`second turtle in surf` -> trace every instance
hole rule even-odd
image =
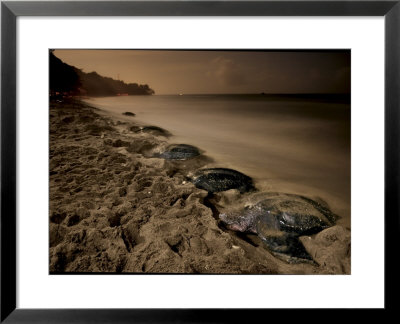
[[[137,133],[149,133],[156,136],[162,136],[167,137],[171,136],[171,133],[164,129],[157,126],[132,126],[128,129],[130,129],[130,131]]]
[[[163,158],[169,160],[187,160],[195,157],[200,155],[200,151],[195,147],[191,145],[185,144],[172,144],[168,146],[167,146],[166,150],[162,153],[156,155],[156,157],[158,157]]]
[[[220,192],[232,189],[237,189],[242,193],[250,191],[255,190],[253,183],[251,178],[244,174],[234,170],[226,168],[207,168],[198,170],[191,179],[191,180],[195,185],[198,188],[206,190],[210,193]]]

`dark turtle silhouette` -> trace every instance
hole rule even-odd
[[[191,145],[185,144],[172,144],[168,146],[167,146],[166,150],[162,153],[160,154],[156,154],[156,157],[165,158],[163,159],[172,160],[186,160],[200,155],[200,151],[195,147]]]
[[[324,229],[334,225],[338,217],[334,214],[324,205],[306,197],[292,194],[276,193],[264,193],[261,199],[252,204],[248,205],[243,208],[229,210],[219,215],[219,217],[228,228],[235,231],[255,233],[263,240],[269,249],[273,252],[285,254],[291,257],[303,259],[312,259],[305,250],[298,237],[302,235],[311,235],[319,232]]]
[[[242,193],[250,191],[255,190],[253,183],[251,178],[237,171],[231,169],[225,168],[207,168],[198,170],[194,175],[191,180],[195,185],[198,188],[206,190],[210,193],[220,192],[232,189],[237,189]]]
[[[162,136],[167,137],[171,136],[171,133],[164,129],[160,127],[156,126],[142,126],[144,127],[136,126],[132,126],[128,129],[131,131],[137,133],[149,133],[158,136]]]
[[[124,112],[123,115],[127,116],[131,116],[131,117],[135,116],[135,114],[131,112]]]

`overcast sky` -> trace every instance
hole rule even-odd
[[[87,72],[96,71],[98,74],[122,80],[127,83],[147,84],[158,94],[169,94],[250,93],[350,93],[350,51],[317,51],[313,52],[297,51],[285,52],[269,51],[198,51],[124,50],[57,50],[53,53],[65,62]]]

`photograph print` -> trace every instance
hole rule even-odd
[[[351,269],[351,50],[259,50],[237,49],[227,50],[49,49],[49,274],[152,274],[243,274],[350,275]]]

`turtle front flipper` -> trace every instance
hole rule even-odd
[[[299,241],[298,236],[289,233],[281,232],[280,235],[261,237],[262,241],[263,241],[267,248],[271,253],[287,262],[291,263],[295,263],[307,261],[312,262],[313,260],[309,253],[306,250],[301,242]]]
[[[268,212],[257,218],[256,225],[256,231],[258,235],[264,243],[268,250],[276,256],[290,263],[294,263],[308,261],[312,261],[312,258],[305,249],[303,245],[298,239],[299,235],[294,232],[287,232],[282,230],[282,225],[280,222],[281,219],[279,214]]]

